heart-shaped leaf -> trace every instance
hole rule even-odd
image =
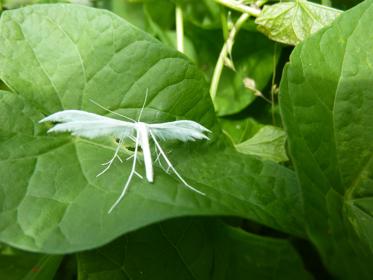
[[[99,246],[125,233],[152,223],[174,217],[189,215],[235,215],[251,219],[269,226],[303,236],[303,220],[297,183],[293,172],[281,166],[261,161],[238,153],[223,139],[203,77],[185,56],[171,49],[109,12],[80,6],[58,4],[33,6],[3,13],[0,26],[0,77],[14,93],[2,92],[0,103],[0,203],[0,241],[29,250],[57,253],[75,251]],[[51,135],[46,132],[48,126],[37,123],[44,116],[65,109],[80,109],[104,115],[106,111],[91,103],[91,99],[113,111],[134,118],[138,117],[147,88],[150,92],[141,121],[158,122],[185,119],[195,120],[212,130],[211,141],[188,144],[162,143],[175,167],[192,186],[206,193],[204,197],[189,190],[172,174],[167,174],[156,164],[154,185],[135,177],[126,196],[112,214],[106,213],[121,191],[130,171],[130,164],[117,161],[108,172],[97,178],[97,174],[102,170],[101,164],[111,158],[117,143],[112,139],[87,140],[69,135]],[[123,159],[134,152],[124,147],[119,154]],[[144,174],[141,161],[138,171]]]
[[[302,41],[309,36],[324,27],[330,24],[341,12],[341,11],[305,0],[293,0],[295,1],[265,6],[263,10],[257,18],[255,22],[258,24],[258,29],[270,38],[275,41],[291,45],[295,45]]]

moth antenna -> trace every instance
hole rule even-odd
[[[135,169],[136,167],[137,156],[139,141],[139,133],[137,132],[135,148],[133,159],[133,163],[131,171],[126,183],[120,195],[113,205],[111,207],[108,212],[109,214],[113,211],[123,198],[126,193],[132,178],[135,173],[137,173]]]
[[[196,189],[188,184],[177,171],[167,157],[164,152],[151,130],[149,130],[149,132],[152,138],[160,153],[168,165],[169,167],[175,174],[186,187],[204,196],[206,195],[206,194]]]
[[[140,122],[141,117],[146,103],[148,95],[148,87],[145,94],[145,98],[141,109],[140,112],[138,119],[138,122]]]
[[[137,122],[135,120],[131,118],[121,114],[113,111],[103,106],[91,99],[89,99],[90,101],[91,102],[102,109],[113,114],[124,118],[133,122]]]

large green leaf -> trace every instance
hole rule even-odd
[[[62,4],[34,6],[3,13],[0,28],[0,76],[15,93],[2,92],[0,102],[0,206],[0,240],[12,245],[30,250],[58,253],[75,251],[99,246],[124,233],[167,218],[188,215],[236,215],[254,220],[280,230],[299,235],[303,234],[301,203],[297,183],[293,172],[281,166],[263,162],[238,153],[223,141],[203,77],[183,55],[165,46],[108,11]],[[153,185],[136,177],[131,184],[130,191],[116,210],[108,216],[107,211],[117,198],[130,171],[130,164],[116,162],[107,173],[97,178],[102,163],[110,159],[116,146],[114,139],[87,140],[67,135],[51,135],[46,133],[48,126],[37,124],[43,116],[64,109],[81,109],[101,114],[107,113],[91,103],[90,98],[114,111],[136,118],[144,100],[146,89],[150,91],[142,121],[154,122],[179,119],[196,120],[213,131],[211,141],[188,144],[163,144],[175,166],[190,184],[208,194],[202,196],[185,188],[175,176],[166,173],[157,165],[155,169],[155,181]],[[122,159],[133,153],[124,147],[121,151]],[[143,173],[143,165],[140,161],[138,172]]]
[[[341,11],[332,8],[317,4],[304,0],[295,0],[291,2],[279,3],[273,5],[265,6],[263,10],[257,18],[255,22],[258,24],[258,29],[273,40],[286,44],[295,45],[302,41],[309,36],[332,22],[341,12]]]
[[[372,66],[373,62],[373,32],[371,28],[373,17],[373,1],[369,0],[342,15],[332,26],[318,33],[295,49],[281,85],[280,101],[282,113],[288,134],[291,153],[302,188],[309,235],[320,251],[325,263],[333,273],[344,279],[370,279],[373,273],[373,198],[373,90]]]
[[[79,271],[79,279],[159,279],[163,280],[170,279],[204,279],[208,280],[217,279],[272,279],[310,279],[308,273],[303,269],[302,264],[297,254],[288,241],[257,236],[229,226],[217,221],[205,219],[192,219],[188,218],[162,223],[129,234],[104,247],[78,255]]]
[[[92,5],[91,1],[92,2],[100,2],[100,0],[96,1],[92,0],[1,0],[0,2],[0,6],[4,6],[7,9],[14,9],[28,5],[37,4],[58,3],[68,3],[84,5]],[[110,1],[105,0],[103,1],[108,2]]]

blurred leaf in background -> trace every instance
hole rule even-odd
[[[0,256],[0,274],[2,279],[11,280],[17,280],[21,279],[28,280],[42,280],[53,279],[61,263],[63,256],[57,256],[45,255],[29,253],[21,251],[7,247],[2,249]]]
[[[232,58],[235,66],[235,70],[225,67],[223,71],[215,101],[215,106],[218,116],[224,116],[238,113],[244,109],[253,102],[256,97],[255,90],[246,87],[244,81],[248,78],[252,80],[255,84],[255,89],[259,91],[263,91],[271,79],[273,71],[276,67],[277,62],[274,58],[275,53],[275,48],[274,43],[269,40],[264,36],[256,31],[242,29],[233,47]]]
[[[323,27],[330,24],[341,12],[341,11],[305,0],[297,0],[293,2],[276,3],[278,4],[265,6],[264,8],[255,21],[258,25],[258,29],[273,40],[285,44],[296,45]]]

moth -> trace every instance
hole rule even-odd
[[[185,142],[205,139],[209,139],[205,133],[212,132],[197,122],[189,120],[179,120],[170,122],[158,123],[147,123],[140,120],[145,106],[147,94],[145,100],[140,112],[137,121],[116,112],[109,110],[97,103],[91,100],[93,103],[111,113],[126,119],[129,121],[126,121],[112,118],[80,110],[65,110],[54,113],[40,120],[39,123],[50,122],[58,122],[55,126],[48,130],[48,134],[52,132],[57,133],[69,132],[74,136],[79,136],[90,139],[107,136],[119,139],[113,156],[109,161],[103,164],[106,166],[97,176],[104,174],[111,166],[116,158],[121,162],[123,162],[118,154],[122,145],[126,139],[131,139],[134,143],[134,154],[126,160],[133,158],[131,171],[119,197],[111,207],[109,213],[120,203],[127,191],[133,176],[136,175],[142,179],[143,178],[136,170],[136,163],[138,159],[139,146],[142,150],[146,176],[147,181],[151,183],[154,181],[154,173],[152,155],[150,147],[150,139],[153,141],[157,155],[155,162],[159,162],[163,169],[160,159],[163,158],[168,167],[166,171],[172,170],[186,188],[205,196],[205,194],[191,186],[187,183],[174,167],[168,158],[158,141],[177,140]]]

